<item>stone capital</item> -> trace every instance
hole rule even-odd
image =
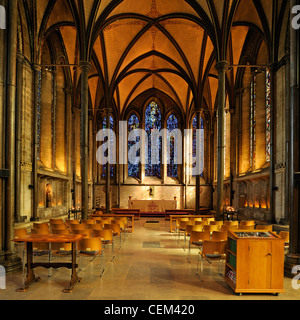
[[[37,63],[33,63],[32,65],[32,69],[36,72],[40,72],[42,69],[41,65]]]
[[[79,66],[81,70],[81,71],[86,72],[88,73],[91,69],[92,66],[90,62],[86,61],[80,61]]]
[[[227,61],[223,60],[225,61],[220,61],[216,63],[215,67],[219,73],[222,72],[226,71],[226,69],[227,69],[229,65]]]

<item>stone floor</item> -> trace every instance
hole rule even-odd
[[[6,276],[6,290],[0,290],[0,300],[103,300],[107,301],[134,300],[248,300],[300,300],[300,290],[293,289],[291,278],[284,278],[285,293],[276,296],[269,294],[245,294],[241,296],[235,295],[218,272],[218,261],[211,263],[205,262],[203,279],[196,273],[197,265],[197,249],[193,248],[189,251],[183,238],[169,232],[169,221],[161,220],[159,224],[145,225],[146,218],[135,222],[135,231],[124,238],[115,240],[114,251],[111,246],[106,246],[104,259],[105,271],[101,278],[100,257],[93,260],[78,258],[80,268],[85,268],[78,273],[82,279],[75,287],[72,293],[67,294],[62,291],[67,285],[70,278],[70,271],[66,269],[52,270],[50,277],[47,269],[39,268],[34,273],[42,279],[38,282],[33,284],[26,293],[19,293],[15,290],[22,286],[24,278],[22,272]],[[46,257],[39,257],[35,259],[46,259]]]

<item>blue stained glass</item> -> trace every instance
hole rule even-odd
[[[159,156],[159,162],[160,164],[152,164],[151,155],[152,154],[151,149],[151,134],[152,130],[156,130],[154,129],[161,130],[162,128],[162,119],[161,112],[158,106],[155,102],[151,102],[148,106],[145,113],[145,130],[148,136],[148,164],[145,165],[145,175],[151,177],[157,177],[161,178],[161,158],[162,144],[161,137],[158,145],[154,146],[158,152]]]
[[[174,137],[171,137],[170,140],[170,162],[167,166],[167,173],[168,177],[178,178],[178,166],[179,165],[175,164],[175,155],[177,151],[177,146],[175,145],[175,141]],[[179,128],[178,121],[178,119],[174,116],[176,115],[171,115],[167,120],[167,130],[171,132],[172,131]]]
[[[192,127],[193,125],[193,157],[196,157],[197,155],[197,131],[196,131],[198,128],[198,116],[196,115],[193,120]],[[204,122],[202,117],[201,116],[200,129],[204,130]],[[193,163],[193,168],[197,167],[196,166],[196,163]],[[202,172],[201,177],[203,177],[203,173]]]
[[[114,130],[114,120],[112,116],[110,116],[110,129],[113,130]],[[104,117],[103,122],[103,129],[107,129],[108,127],[108,125],[106,117]],[[102,177],[105,178],[106,176],[106,165],[103,165],[102,168]],[[112,165],[110,165],[110,176],[113,177],[114,171],[114,166]],[[106,152],[105,156],[108,156],[107,151]],[[105,142],[107,141],[106,139]]]
[[[131,164],[129,161],[128,164],[128,176],[130,177],[139,178],[139,172],[140,168],[139,164]],[[132,132],[131,131],[139,128],[139,121],[138,117],[134,114],[129,118],[128,125],[128,132]],[[135,142],[131,141],[129,141],[128,144],[129,150],[134,144],[135,146]],[[136,155],[139,156],[139,154]]]

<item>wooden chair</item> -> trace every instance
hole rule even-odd
[[[63,229],[57,228],[52,228],[51,231],[52,234],[64,235],[68,235],[72,232],[67,228]]]
[[[49,224],[47,223],[33,223],[33,229],[49,229]]]
[[[101,265],[100,269],[101,269],[100,277],[102,277],[104,272],[103,258],[104,252],[102,245],[101,238],[99,237],[95,237],[93,238],[89,238],[83,239],[78,242],[78,246],[77,248],[79,256],[91,258],[91,261],[95,261],[93,260],[98,256],[102,257],[101,258]],[[83,271],[83,269],[80,270]]]
[[[72,232],[74,234],[80,234],[85,236],[85,238],[92,238],[93,236],[93,230],[91,229],[82,229],[84,230],[78,229],[80,230],[73,229]]]
[[[224,221],[212,221],[211,220],[210,225],[217,225],[219,228],[219,230],[224,223],[222,222]]]
[[[259,230],[263,230],[272,232],[273,230],[273,225],[256,225],[256,228],[254,229]]]
[[[191,219],[187,217],[185,218],[177,218],[176,220],[176,224],[175,231],[177,234],[179,226],[181,221],[188,221]]]
[[[112,252],[114,249],[114,245],[113,234],[112,229],[106,229],[102,230],[94,230],[94,237],[98,237],[101,238],[102,243],[104,246],[110,244],[112,245]]]
[[[196,231],[192,231],[190,236],[189,247],[189,252],[190,250],[192,245],[194,245],[198,247],[202,246],[203,241],[208,240],[210,240],[210,232]]]
[[[204,224],[202,223],[198,223],[200,224],[196,224],[192,226],[192,231],[199,231],[199,232],[203,231]]]
[[[239,221],[226,221],[225,220],[224,225],[234,226],[238,227],[239,225]]]
[[[220,229],[221,228],[217,225],[204,225],[203,230],[204,231],[206,231],[212,233],[214,231],[219,231]]]
[[[227,241],[216,241],[208,240],[203,242],[202,251],[201,249],[198,256],[197,267],[197,273],[198,275],[199,267],[199,263],[201,259],[201,277],[203,280],[203,266],[204,258],[208,260],[208,261],[219,260],[219,265],[218,272],[221,276],[221,261],[226,259],[226,253]]]
[[[255,226],[255,221],[253,220],[243,220],[240,222],[240,226]]]
[[[66,230],[67,228],[66,224],[62,223],[64,224],[51,224],[50,227],[52,231],[52,229],[61,230]]]
[[[50,225],[53,224],[57,225],[60,224],[64,224],[64,223],[63,219],[50,219],[49,223],[50,221]]]
[[[225,231],[215,231],[212,233],[211,240],[216,241],[227,241],[228,237],[228,233]]]
[[[86,224],[84,225],[91,224],[96,224],[96,221],[93,219],[82,219],[81,222],[81,224]]]
[[[178,234],[178,236],[180,236],[180,232],[183,232],[185,235],[186,226],[188,225],[192,225],[192,222],[188,220],[189,221],[179,221]]]
[[[73,224],[75,225],[71,225],[70,227],[72,231],[75,230],[84,230],[86,229],[86,225],[84,224]]]
[[[208,223],[209,224],[213,221],[215,221],[215,218],[203,218],[203,221]]]
[[[103,230],[103,225],[99,223],[95,224],[87,224],[87,229],[96,230]]]

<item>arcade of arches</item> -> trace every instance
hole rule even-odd
[[[15,224],[62,216],[72,207],[80,208],[84,217],[88,216],[89,211],[99,206],[108,212],[112,207],[128,208],[128,199],[148,200],[150,186],[156,200],[177,200],[177,208],[199,210],[202,206],[213,210],[221,220],[224,206],[232,206],[238,210],[241,217],[288,227],[290,231],[289,266],[299,264],[300,245],[299,232],[299,99],[299,32],[291,27],[291,7],[298,1],[226,0],[94,0],[0,0],[7,13],[6,30],[0,30],[0,123],[2,141],[0,151],[1,187],[0,225],[1,229],[0,248],[3,264],[13,265],[13,246],[12,241]],[[173,138],[168,164],[162,162],[161,143],[156,144],[160,158],[157,164],[122,164],[119,157],[120,149],[116,148],[116,163],[103,166],[97,162],[96,153],[101,144],[96,138],[99,129],[110,128],[118,134],[121,120],[127,122],[128,133],[137,128],[150,132],[154,129],[201,129],[202,135],[199,151],[203,168],[200,175],[192,175],[192,160],[198,150],[194,134],[182,149],[182,163],[176,163],[176,146]]]

